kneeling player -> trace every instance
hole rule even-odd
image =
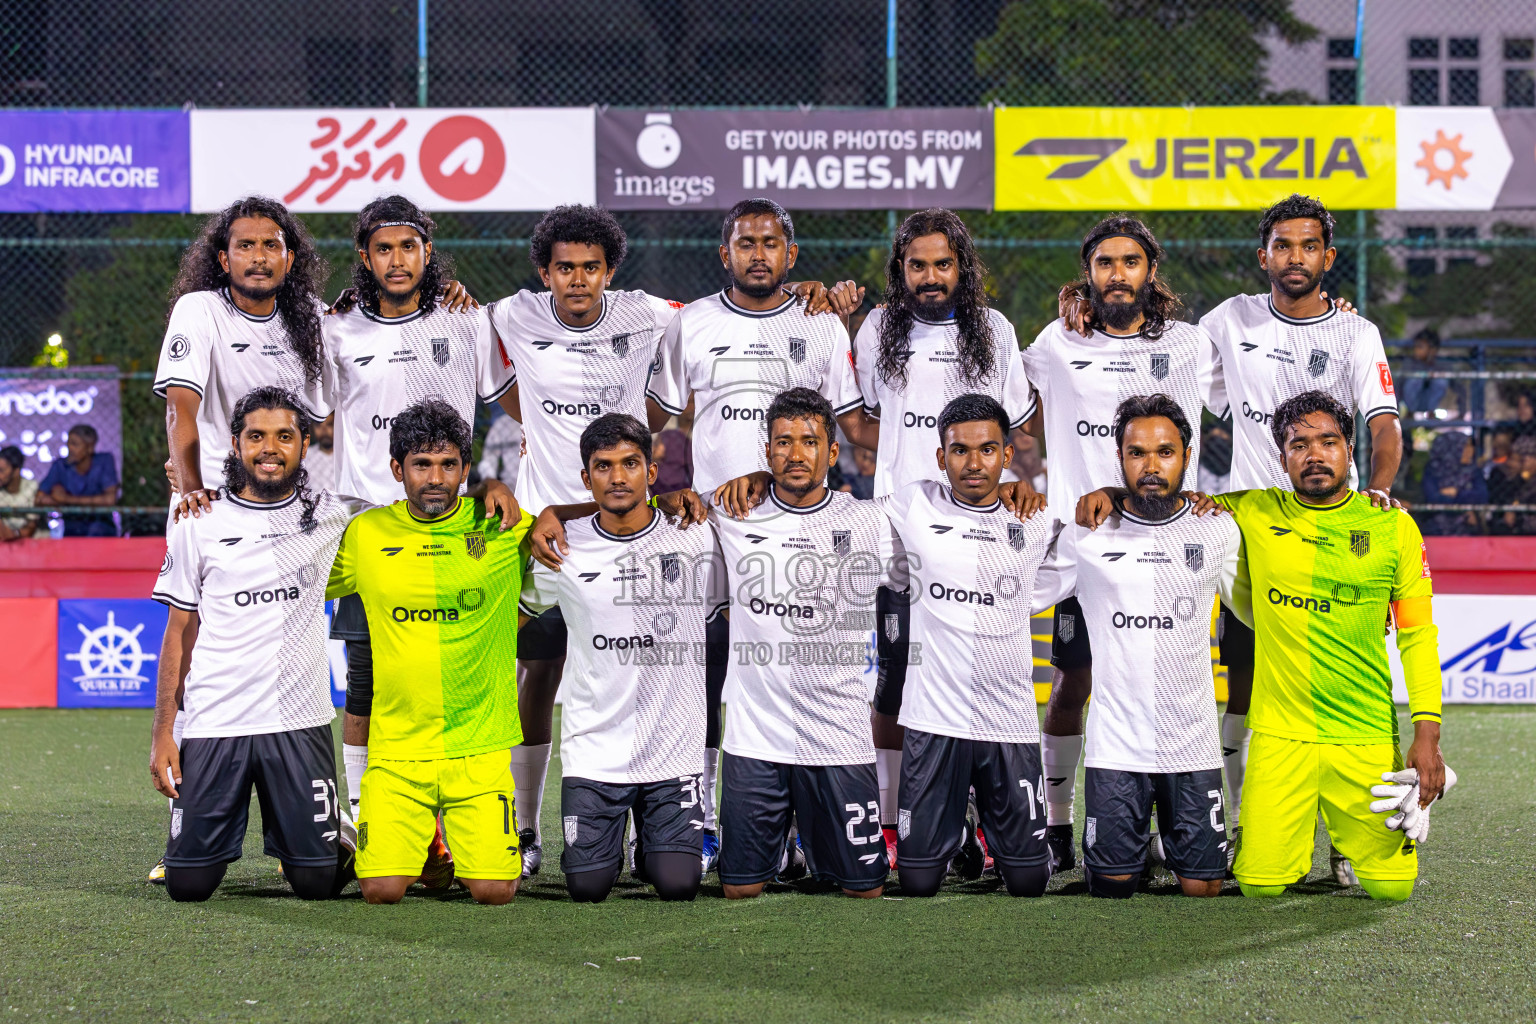
[[[1228,517],[1195,517],[1179,491],[1192,450],[1192,427],[1178,403],[1164,394],[1125,399],[1116,410],[1113,432],[1128,492],[1095,533],[1069,522],[1041,572],[1037,603],[1050,603],[1069,594],[1078,595],[1096,654],[1095,688],[1089,708],[1085,761],[1086,817],[1083,845],[1086,878],[1092,895],[1124,899],[1134,894],[1149,858],[1149,821],[1155,808],[1164,857],[1187,896],[1217,896],[1228,867],[1229,838],[1223,818],[1222,757],[1209,648],[1209,625],[1215,596],[1247,616],[1246,604],[1232,601],[1243,537]]]
[[[150,769],[155,788],[172,799],[170,834],[164,859],[166,892],[176,901],[206,901],[242,852],[252,785],[260,801],[266,853],[280,859],[286,881],[302,899],[332,898],[351,878],[351,851],[343,842],[330,723],[334,717],[325,642],[324,594],[317,567],[331,562],[347,525],[349,512],[332,494],[309,492],[302,464],[312,423],[292,394],[274,385],[251,391],[233,407],[231,450],[223,466],[228,497],[197,518],[183,518],[169,531],[167,555],[152,597],[171,607],[161,656]],[[190,658],[184,693],[185,730],[179,752],[172,733],[182,669]]]
[[[711,531],[702,527],[685,531],[645,501],[659,467],[651,460],[652,439],[647,427],[632,416],[614,413],[595,419],[581,434],[582,479],[597,501],[596,513],[566,523],[564,556],[552,595],[562,611],[571,642],[564,682],[561,754],[564,775],[561,798],[565,845],[561,863],[570,895],[578,902],[601,902],[609,893],[623,865],[625,822],[633,810],[638,830],[637,875],[652,883],[663,900],[693,900],[702,881],[704,820],[701,787],[705,738],[705,622],[724,603],[723,580]],[[524,586],[524,618],[549,610],[529,601],[550,587]]]
[[[875,504],[826,487],[827,467],[837,456],[833,410],[828,400],[810,388],[794,387],[779,393],[766,410],[767,460],[773,481],[768,498],[742,521],[712,516],[731,581],[731,661],[727,671],[721,823],[724,835],[718,872],[727,898],[753,898],[802,853],[812,877],[839,885],[849,896],[878,897],[890,870],[879,820],[878,789],[864,669],[876,587],[888,580],[894,553],[890,527]],[[799,843],[788,838],[792,817],[798,826]]]
[[[508,752],[521,738],[515,685],[516,617],[510,605],[519,594],[527,548],[521,543],[532,520],[526,515],[505,533],[477,500],[458,495],[468,469],[471,429],[452,406],[439,399],[427,399],[405,409],[390,425],[391,471],[404,485],[406,501],[365,511],[350,524],[331,571],[327,597],[356,593],[362,598],[372,638],[374,687],[367,764],[363,777],[358,830],[358,873],[364,897],[371,903],[396,903],[421,873],[423,852],[435,833],[439,812],[455,858],[456,874],[479,903],[504,904],[515,896],[520,870]]]
[[[989,851],[1011,896],[1042,896],[1050,876],[1044,787],[1031,665],[1030,609],[1036,573],[1051,541],[1054,522],[1042,514],[1022,523],[1004,507],[998,490],[1002,471],[1012,460],[1009,417],[1000,403],[983,394],[966,394],[947,403],[938,418],[938,462],[950,483],[923,480],[908,484],[880,503],[898,533],[898,566],[904,559],[911,571],[911,634],[923,655],[909,666],[899,722],[904,728],[898,807],[898,872],[904,895],[933,896],[966,838],[968,797],[973,788]]]

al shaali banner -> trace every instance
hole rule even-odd
[[[1249,107],[1149,108],[1044,107],[998,109],[995,123],[996,209],[1018,210],[1139,209],[1260,209],[1295,191],[1315,196],[1333,208],[1392,208],[1396,195],[1396,115],[1392,107]]]

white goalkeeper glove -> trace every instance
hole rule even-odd
[[[1417,769],[1409,768],[1396,773],[1386,772],[1382,774],[1383,785],[1373,786],[1371,792],[1377,799],[1370,804],[1372,813],[1392,813],[1385,823],[1387,830],[1402,830],[1408,838],[1420,843],[1426,841],[1429,831],[1429,813],[1434,801],[1428,807],[1420,807],[1420,791]],[[1441,797],[1455,785],[1457,778],[1453,770],[1445,766],[1446,778]]]

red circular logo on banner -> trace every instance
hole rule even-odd
[[[419,156],[421,172],[428,186],[445,199],[458,202],[468,202],[479,199],[490,193],[500,181],[506,165],[505,149],[499,135],[487,122],[473,116],[461,115],[446,118],[432,127],[423,138]]]

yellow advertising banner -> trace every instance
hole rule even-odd
[[[1314,196],[1332,208],[1393,208],[1396,197],[1395,110],[1389,107],[1327,106],[1171,107],[1167,108],[1040,107],[1000,108],[995,112],[996,208],[1000,210],[1147,209],[1261,209],[1295,191]]]

